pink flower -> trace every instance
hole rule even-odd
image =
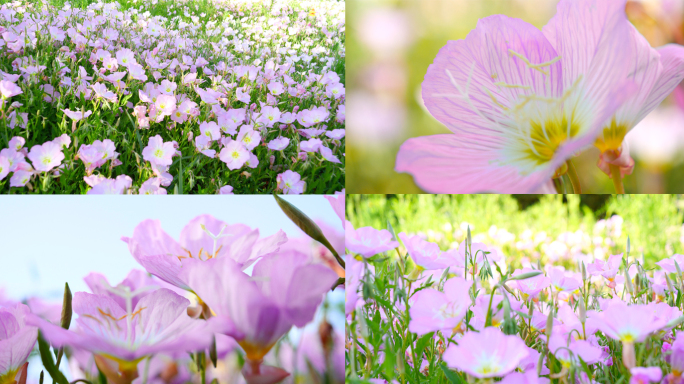
[[[225,163],[226,163],[229,169],[233,170],[241,168],[250,157],[250,152],[245,148],[241,142],[237,141],[231,141],[225,146],[224,146],[219,154],[219,159]]]
[[[322,141],[319,139],[308,139],[310,140],[300,142],[300,150],[304,152],[318,152],[318,151],[322,145]]]
[[[116,94],[108,90],[105,84],[101,83],[96,83],[92,85],[91,86],[91,87],[100,98],[103,98],[112,102],[116,102],[117,98]]]
[[[160,94],[156,99],[155,104],[158,116],[170,116],[176,108],[176,99],[174,95]]]
[[[32,163],[36,171],[42,172],[46,172],[60,165],[62,160],[64,159],[64,155],[61,151],[61,145],[53,142],[47,142],[42,145],[36,145],[32,147],[28,156]]]
[[[668,258],[655,263],[669,273],[677,273],[677,269],[675,263],[676,262],[683,273],[684,271],[684,255],[676,254]]]
[[[332,149],[329,148],[323,145],[321,145],[319,149],[319,151],[323,158],[328,161],[334,163],[339,164],[341,163],[339,159],[334,155],[333,154]]]
[[[29,170],[16,170],[10,179],[10,187],[24,187],[28,182],[33,174],[33,172]]]
[[[3,100],[14,96],[23,93],[20,87],[18,86],[14,83],[6,80],[2,80],[1,82],[0,80],[0,92],[2,96]]]
[[[206,136],[212,140],[218,140],[221,136],[219,127],[216,122],[211,121],[209,122],[204,122],[200,123],[200,128],[201,134]]]
[[[38,329],[27,321],[32,316],[30,312],[29,307],[23,304],[11,304],[13,305],[0,307],[0,352],[0,378],[5,379],[5,382],[16,382],[14,379],[28,358],[36,343],[38,331]]]
[[[662,378],[662,371],[660,367],[635,367],[630,369],[631,376],[629,384],[642,384],[655,383],[659,382]]]
[[[224,132],[232,135],[233,134],[237,133],[237,129],[244,121],[246,117],[246,111],[243,107],[238,109],[230,109],[225,113],[218,116],[218,123],[223,131]]]
[[[66,109],[61,110],[69,117],[75,121],[78,121],[82,119],[86,118],[92,114],[92,111],[87,111],[84,113],[80,111],[71,111],[67,109]]]
[[[268,148],[272,150],[277,150],[279,151],[284,149],[289,145],[290,141],[290,139],[286,137],[280,137],[274,139],[268,143]]]
[[[225,185],[219,189],[219,194],[233,194],[233,187],[229,185]]]
[[[587,273],[593,276],[597,276],[599,275],[604,277],[610,281],[613,281],[622,263],[623,253],[616,255],[611,255],[607,262],[596,260],[592,263],[588,264],[586,268]]]
[[[473,283],[460,277],[455,277],[446,281],[442,292],[435,289],[424,289],[420,291],[413,296],[414,303],[410,308],[410,317],[409,330],[419,335],[442,330],[447,334],[451,334],[451,331],[456,328],[464,317],[471,303],[469,290]]]
[[[573,291],[579,288],[581,284],[578,280],[568,275],[562,268],[554,267],[550,267],[548,270],[548,277],[550,278],[552,287],[559,291]]]
[[[259,231],[242,224],[229,224],[219,220],[210,215],[202,215],[194,218],[183,228],[178,243],[161,228],[161,223],[157,220],[146,220],[140,223],[134,230],[132,237],[122,237],[123,241],[127,243],[132,256],[150,273],[171,284],[183,289],[189,289],[188,285],[179,278],[181,270],[189,259],[203,261],[216,258],[230,258],[243,268],[247,268],[260,258],[279,251],[281,245],[288,241],[285,233],[280,231],[273,235],[265,238],[259,238]]]
[[[276,95],[276,96],[281,94],[284,92],[284,88],[282,84],[278,82],[270,82],[267,87],[269,90],[271,94]]]
[[[228,329],[235,328],[232,335],[244,349],[248,367],[258,366],[264,357],[277,341],[289,331],[292,326],[302,327],[311,321],[326,292],[330,289],[339,276],[324,265],[311,263],[306,255],[291,251],[287,251],[265,257],[255,264],[251,276],[244,273],[234,261],[228,258],[213,259],[202,262],[193,261],[191,268],[182,268],[181,277],[187,284],[216,315],[216,322],[224,321]]]
[[[140,188],[138,192],[139,194],[154,195],[166,195],[167,193],[166,189],[162,188],[160,184],[162,179],[156,177],[152,177],[143,183]]]
[[[67,330],[39,318],[31,318],[32,323],[39,326],[46,339],[54,345],[59,347],[67,345],[128,362],[132,362],[147,356],[158,353],[183,351],[192,352],[208,347],[211,342],[211,334],[207,321],[192,319],[186,314],[190,301],[167,289],[161,288],[139,299],[136,306],[132,307],[132,297],[122,293],[127,305],[123,306],[106,294],[99,295],[76,291],[73,298],[73,312],[77,314],[75,330]]]
[[[84,179],[85,182],[92,187],[86,194],[124,194],[132,185],[132,179],[126,175],[120,175],[115,179],[108,179],[101,175],[95,176],[85,176]]]
[[[4,156],[0,155],[0,180],[2,180],[9,174],[10,170],[10,164],[8,159]]]
[[[597,0],[569,1],[558,2],[557,13],[542,30],[520,20],[498,15],[480,19],[476,28],[463,40],[449,42],[440,52],[428,70],[423,85],[423,100],[431,114],[455,133],[410,139],[403,144],[397,156],[396,171],[411,173],[422,188],[434,193],[473,193],[479,191],[495,191],[503,193],[520,193],[536,191],[548,184],[552,177],[565,172],[563,165],[573,154],[592,144],[616,116],[620,107],[641,88],[647,93],[652,92],[656,78],[649,69],[656,55],[625,17],[625,1],[608,2]],[[645,100],[629,108],[636,110],[649,109]],[[671,89],[662,84],[656,93],[666,95]],[[671,73],[681,78],[680,70],[674,64]],[[678,51],[672,62],[681,62]],[[581,114],[567,112],[582,110]]]
[[[237,137],[237,141],[242,143],[245,146],[247,150],[252,150],[260,143],[261,137],[260,132],[255,131],[251,125],[243,125],[240,129],[239,133]]]
[[[256,119],[256,123],[260,123],[267,127],[273,127],[274,124],[280,120],[281,113],[277,107],[263,106],[261,110],[260,116]]]
[[[282,190],[284,194],[301,194],[305,192],[306,186],[306,182],[302,180],[300,175],[296,172],[289,170],[285,171],[285,172],[278,174],[276,179],[277,183],[277,189]]]
[[[587,364],[591,365],[597,363],[602,359],[603,351],[597,346],[595,346],[585,340],[577,340],[571,339],[569,343],[566,335],[554,331],[549,342],[549,348],[556,358],[565,364],[579,364],[578,356]],[[572,356],[567,349],[571,350],[573,354]]]
[[[618,301],[611,304],[601,312],[591,311],[587,311],[597,328],[610,338],[624,342],[632,343],[637,342],[643,342],[648,335],[661,329],[667,324],[667,320],[658,318],[653,312],[646,309],[644,305],[634,305],[628,306],[625,302]]]
[[[176,153],[174,142],[164,142],[160,135],[157,135],[149,138],[148,146],[143,149],[143,159],[157,165],[167,166],[172,164],[172,158]]]
[[[324,196],[328,201],[340,219],[343,224],[345,221],[345,188],[340,192],[335,192],[334,196]]]
[[[363,227],[355,230],[352,224],[348,221],[345,222],[345,246],[349,251],[360,255],[367,258],[397,248],[400,242],[393,241],[391,233],[387,230],[377,230],[371,227]]]
[[[398,234],[398,236],[406,247],[408,254],[418,266],[422,267],[423,269],[430,270],[446,268],[450,263],[450,259],[446,257],[437,244],[426,241],[418,236],[413,236],[409,237],[406,233],[402,232]]]
[[[458,341],[458,345],[449,345],[443,355],[443,359],[449,366],[466,372],[478,378],[499,377],[504,376],[515,369],[522,359],[526,357],[529,353],[525,344],[519,337],[512,335],[506,335],[496,327],[486,327],[480,333],[468,332]]]
[[[534,277],[521,280],[516,280],[509,283],[509,286],[514,286],[518,288],[525,296],[533,299],[538,297],[539,293],[544,289],[550,286],[551,282],[549,278],[542,274]],[[512,276],[516,276],[525,273],[534,272],[535,270],[528,268],[524,268],[521,270],[516,270]]]
[[[134,56],[134,52],[129,49],[125,48],[123,48],[116,52],[116,58],[119,64],[124,67],[130,68],[131,65],[136,64],[137,64]]]

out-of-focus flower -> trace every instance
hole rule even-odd
[[[254,229],[242,224],[228,224],[209,215],[202,215],[193,219],[183,228],[178,243],[161,228],[161,223],[157,220],[146,220],[140,223],[134,230],[132,237],[122,237],[122,240],[128,244],[129,250],[133,256],[148,272],[173,285],[189,291],[189,287],[178,277],[185,264],[184,262],[191,259],[204,261],[215,258],[230,258],[245,269],[259,258],[277,252],[280,246],[287,241],[287,237],[282,230],[274,235],[259,239],[259,229]]]
[[[0,383],[13,383],[18,375],[33,349],[37,339],[38,329],[27,321],[30,315],[29,307],[23,304],[15,304],[0,307]]]
[[[446,281],[442,292],[435,289],[424,289],[416,293],[413,297],[414,303],[410,310],[410,317],[409,330],[419,335],[442,330],[449,334],[454,328],[459,328],[459,324],[465,315],[471,303],[469,291],[473,283],[460,277],[455,277]]]
[[[449,366],[466,372],[478,378],[502,377],[514,370],[520,362],[529,353],[525,344],[519,337],[512,335],[506,335],[496,327],[486,327],[480,332],[467,332],[459,341],[458,345],[449,345],[443,355],[443,359]]]

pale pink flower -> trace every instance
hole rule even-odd
[[[134,52],[129,49],[125,48],[123,48],[118,51],[117,50],[116,57],[117,59],[119,64],[124,67],[131,68],[129,67],[133,64],[137,64],[136,60],[135,59]]]
[[[284,149],[289,145],[290,141],[290,139],[286,137],[279,137],[275,139],[274,139],[268,143],[268,148],[272,150],[277,150],[279,151]]]
[[[80,111],[72,111],[68,109],[63,109],[62,111],[69,117],[75,121],[78,121],[82,119],[86,118],[92,114],[92,111],[87,111],[84,113]]]
[[[371,257],[377,254],[385,252],[399,247],[399,242],[392,240],[392,234],[387,230],[377,230],[371,227],[364,227],[355,229],[349,221],[345,221],[345,246],[350,252],[356,253],[366,258]]]
[[[2,180],[9,174],[10,170],[10,164],[8,159],[4,156],[0,155],[0,180]]]
[[[167,166],[172,164],[172,158],[176,153],[174,142],[164,142],[160,134],[149,138],[148,146],[143,149],[143,159],[157,165]]]
[[[233,194],[233,187],[229,185],[225,185],[219,189],[219,194]]]
[[[334,155],[331,149],[323,145],[321,145],[319,149],[319,151],[323,158],[328,161],[339,164],[341,163],[339,159],[335,156]]]
[[[284,194],[301,194],[305,192],[306,186],[306,182],[302,180],[300,175],[296,172],[289,170],[285,171],[285,172],[278,174],[276,179],[277,183],[277,189],[282,190]]]
[[[578,280],[573,277],[569,276],[562,268],[554,267],[549,267],[548,270],[548,277],[550,278],[552,287],[559,291],[573,291],[579,288],[581,284]]]
[[[243,125],[240,129],[239,133],[237,137],[237,141],[241,142],[248,150],[252,150],[260,143],[261,137],[258,131],[255,131],[251,125]]]
[[[529,353],[525,344],[518,336],[506,335],[496,327],[488,327],[479,332],[468,332],[458,341],[458,345],[449,344],[442,357],[448,366],[464,371],[478,378],[501,377],[514,370],[517,366]]]
[[[267,127],[273,127],[274,124],[280,120],[281,114],[277,107],[263,106],[261,110],[260,116],[256,119],[256,123],[260,123]]]
[[[140,188],[138,192],[139,194],[154,195],[166,195],[167,193],[166,189],[160,187],[161,179],[156,177],[152,177],[143,183]]]
[[[523,193],[536,191],[548,184],[552,177],[564,173],[563,164],[577,152],[593,144],[624,103],[641,88],[652,90],[656,79],[647,68],[654,64],[653,59],[656,55],[625,17],[625,1],[584,0],[580,1],[561,0],[557,7],[557,13],[542,30],[520,20],[498,15],[480,19],[476,28],[463,40],[449,42],[440,52],[428,70],[423,85],[423,101],[431,114],[455,133],[409,139],[402,146],[397,156],[396,171],[411,173],[422,188],[434,193],[472,193],[480,191]],[[636,110],[646,106],[642,101]],[[682,61],[673,55],[673,61]]]
[[[283,93],[285,89],[284,88],[282,84],[278,82],[272,82],[268,84],[267,88],[269,89],[270,93],[277,96]]]
[[[526,279],[520,280],[516,280],[509,283],[509,286],[518,288],[525,296],[532,299],[537,298],[540,292],[544,289],[550,286],[551,280],[547,277],[542,274]],[[511,276],[515,276],[531,272],[535,272],[535,270],[528,268],[524,268],[515,271]]]
[[[221,136],[219,127],[216,122],[211,121],[209,122],[204,122],[200,123],[200,130],[201,134],[208,137],[212,140],[218,140]]]
[[[241,168],[250,157],[250,153],[244,146],[241,142],[237,141],[231,141],[225,146],[224,146],[219,154],[219,159],[225,163],[226,163],[229,169],[233,170]]]
[[[441,250],[437,244],[430,242],[424,240],[417,235],[409,237],[406,233],[402,232],[397,235],[406,248],[409,255],[417,265],[427,270],[432,270],[446,268],[450,263],[451,259],[447,257]]]
[[[158,116],[170,116],[175,111],[176,107],[176,99],[174,95],[161,94],[156,98],[155,105],[157,112]]]
[[[2,96],[3,100],[19,94],[23,93],[20,87],[15,84],[12,82],[6,80],[2,80],[1,82],[0,80],[0,92]]]
[[[16,170],[10,179],[10,187],[22,187],[26,185],[30,179],[33,174],[33,172],[29,170]]]
[[[675,263],[676,262],[680,269],[680,271],[684,272],[684,255],[680,254],[676,254],[668,258],[655,263],[669,273],[677,273],[677,269]]]
[[[117,98],[116,94],[108,90],[105,84],[101,83],[96,83],[90,86],[93,90],[98,96],[98,97],[103,98],[112,102],[116,102]]]
[[[455,277],[446,281],[442,292],[435,289],[424,289],[418,292],[412,297],[414,302],[410,309],[410,317],[409,330],[414,333],[421,335],[431,332],[442,331],[449,335],[453,329],[458,327],[460,322],[464,317],[471,303],[469,291],[473,283],[460,277]]]
[[[590,275],[595,276],[602,276],[612,282],[618,272],[622,262],[623,254],[621,253],[617,255],[611,255],[606,262],[599,260],[595,260],[594,263],[591,263],[586,266],[586,270]]]
[[[662,368],[655,366],[653,367],[634,367],[630,369],[631,376],[629,384],[640,384],[657,383],[661,381],[662,377]]]
[[[606,308],[599,312],[591,310],[587,312],[598,329],[608,337],[628,343],[643,342],[648,335],[659,330],[664,327],[667,323],[666,319],[659,318],[651,311],[647,310],[645,305],[628,305],[620,300],[612,303]]]
[[[61,145],[53,142],[47,142],[42,145],[36,145],[32,147],[28,155],[28,157],[31,161],[36,171],[41,172],[46,172],[60,165],[62,160],[64,159],[64,155],[61,151]]]

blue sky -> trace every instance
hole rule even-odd
[[[264,237],[283,229],[290,236],[299,236],[299,231],[280,210],[272,196],[268,195],[214,196],[4,196],[0,197],[0,289],[4,288],[6,295],[13,299],[22,299],[28,296],[37,295],[48,299],[61,297],[65,281],[69,282],[72,292],[87,290],[82,278],[92,271],[103,273],[113,285],[122,280],[132,268],[142,268],[135,262],[121,236],[130,236],[138,223],[148,218],[160,220],[165,231],[177,239],[186,222],[198,215],[207,213],[229,223],[243,223],[259,230]],[[284,197],[313,218],[323,220],[341,231],[342,224],[325,198],[321,196],[304,195]]]

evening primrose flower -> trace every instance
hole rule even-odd
[[[110,378],[118,377],[117,372],[130,381],[137,377],[137,363],[146,357],[159,353],[192,352],[206,348],[210,345],[213,331],[208,321],[191,319],[186,312],[190,301],[167,289],[161,288],[140,298],[136,305],[132,306],[132,296],[137,292],[125,291],[113,291],[123,296],[125,303],[124,307],[108,295],[76,292],[73,297],[73,311],[77,316],[75,330],[68,330],[37,317],[30,318],[30,322],[40,328],[43,335],[51,344],[57,347],[69,346],[89,351],[95,354],[95,360],[98,368]]]
[[[20,87],[14,83],[3,79],[0,83],[0,93],[3,99],[6,99],[23,93]]]
[[[261,140],[261,136],[259,132],[254,130],[252,125],[243,125],[240,129],[237,137],[237,141],[243,144],[247,150],[251,151],[259,144]]]
[[[174,142],[164,142],[159,134],[149,138],[148,146],[143,149],[143,159],[155,164],[165,166],[171,165],[173,161],[172,158],[176,153]]]
[[[0,155],[0,180],[2,180],[9,174],[10,170],[10,164],[8,159],[4,156]]]
[[[446,281],[442,292],[435,289],[424,289],[416,293],[413,297],[414,303],[409,310],[411,319],[409,325],[409,331],[420,335],[441,330],[449,334],[451,330],[456,329],[466,313],[468,308],[471,304],[471,300],[469,291],[473,283],[460,277],[455,277]]]
[[[600,312],[592,311],[588,311],[588,315],[591,317],[597,328],[610,338],[624,342],[632,343],[644,341],[648,335],[661,329],[667,324],[667,320],[663,318],[659,318],[653,311],[648,310],[648,307],[644,305],[628,305],[623,302],[616,301],[612,303]]]
[[[241,271],[240,267],[230,258],[211,259],[204,262],[193,261],[193,267],[185,269],[181,272],[181,277],[187,284],[210,309],[215,316],[217,324],[222,321],[235,328],[233,332],[243,335],[234,337],[245,352],[247,371],[243,370],[243,375],[260,375],[264,367],[260,365],[264,357],[281,337],[285,335],[293,326],[302,327],[311,321],[326,292],[331,288],[338,278],[337,274],[327,267],[321,264],[312,263],[306,255],[293,251],[287,251],[265,257],[255,264],[251,276]],[[273,383],[279,381],[267,381]]]
[[[200,123],[200,131],[202,135],[206,136],[212,140],[218,140],[221,136],[219,127],[216,122],[211,121],[209,122],[204,122]]]
[[[289,170],[285,171],[285,172],[278,174],[276,178],[277,184],[277,189],[282,190],[284,194],[301,194],[305,192],[306,186],[306,181],[301,180],[301,176],[299,173]]]
[[[32,325],[27,323],[27,319],[31,316],[29,307],[23,304],[15,304],[6,306],[0,307],[0,384],[9,384],[16,383],[15,379],[19,374],[35,345],[39,329]]]
[[[203,260],[218,258],[230,258],[242,267],[246,268],[262,257],[278,251],[281,245],[287,241],[287,237],[282,230],[271,236],[260,238],[258,229],[253,229],[243,224],[228,224],[209,215],[196,216],[182,230],[178,242],[170,236],[161,228],[161,223],[157,220],[146,220],[137,225],[131,237],[122,237],[122,240],[128,244],[129,250],[135,259],[150,273],[171,284],[183,289],[189,289],[187,285],[179,279],[178,275],[188,259]]]
[[[445,268],[452,263],[452,258],[446,257],[437,244],[423,240],[423,239],[416,235],[409,237],[406,233],[402,232],[397,235],[406,248],[409,255],[417,265],[424,269],[429,270],[440,269]]]
[[[275,150],[280,151],[284,149],[289,145],[290,141],[290,139],[286,137],[279,137],[277,138],[272,140],[268,143],[267,147],[272,150]]]
[[[587,265],[586,269],[589,274],[593,276],[602,276],[612,282],[617,274],[622,263],[623,254],[621,253],[617,255],[611,255],[607,261],[597,260]]]
[[[227,164],[228,168],[231,170],[240,169],[250,157],[250,151],[245,148],[243,144],[239,141],[231,141],[220,150],[219,156],[220,160]]]
[[[92,111],[85,111],[85,113],[84,113],[80,111],[72,111],[68,109],[63,109],[62,111],[64,112],[66,116],[67,116],[75,121],[79,121],[82,119],[86,118],[92,114]]]
[[[478,378],[500,377],[512,372],[529,353],[523,340],[514,335],[506,335],[496,327],[486,327],[480,332],[468,332],[458,341],[458,345],[450,344],[443,354],[443,359],[449,367],[458,369]]]
[[[502,193],[531,192],[547,187],[552,177],[558,177],[567,171],[565,163],[573,154],[592,144],[610,119],[626,99],[636,91],[635,79],[628,78],[636,65],[631,60],[634,48],[631,26],[625,15],[625,0],[614,1],[586,0],[577,1],[561,0],[558,4],[557,13],[542,30],[520,20],[498,15],[480,19],[475,29],[463,40],[448,42],[428,69],[423,85],[423,99],[429,112],[454,133],[409,139],[403,144],[397,156],[396,171],[411,173],[422,188],[433,193],[472,193],[480,191],[497,191]]]
[[[30,159],[35,170],[39,172],[47,172],[60,165],[65,156],[61,151],[62,147],[60,144],[53,142],[47,142],[41,145],[36,145],[32,147],[27,157]]]
[[[399,246],[399,242],[392,240],[392,235],[387,229],[377,230],[371,227],[362,227],[355,230],[350,221],[345,221],[345,246],[349,251],[360,255],[366,258],[397,248]]]

